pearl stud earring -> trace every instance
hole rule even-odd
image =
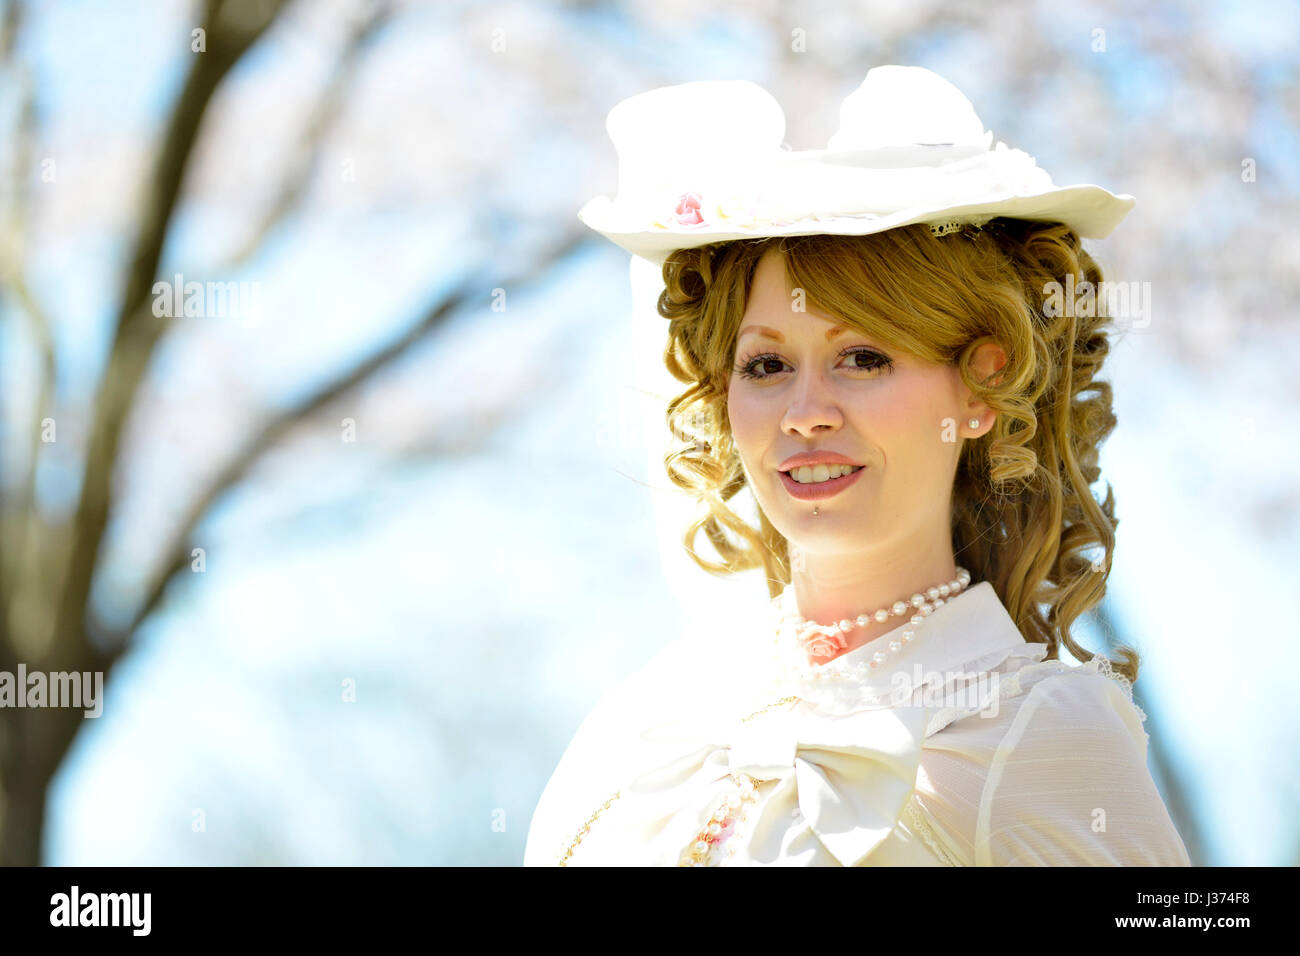
[[[979,427],[981,422],[979,418],[971,418],[968,423],[970,428],[974,429]]]

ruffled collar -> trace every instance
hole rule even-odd
[[[779,645],[774,638],[780,603],[775,601],[752,619],[746,666],[736,669],[736,679],[748,685],[755,697],[776,700],[795,695],[828,715],[928,702],[946,706],[982,674],[1005,663],[1041,661],[1047,649],[1043,644],[1026,642],[989,581],[972,585],[934,610],[916,629],[916,635],[877,669],[868,667],[874,655],[896,640],[906,623],[827,663],[790,669],[790,648]],[[754,637],[762,635],[756,647]]]

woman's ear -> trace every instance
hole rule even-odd
[[[998,374],[1006,365],[1007,359],[1005,352],[997,342],[990,339],[979,344],[971,354],[970,363],[970,370],[976,380],[996,385],[1002,381],[1002,376]],[[973,394],[968,394],[966,410],[966,421],[978,418],[982,421],[989,412],[989,406]]]
[[[990,339],[979,344],[971,355],[970,367],[976,379],[995,385],[1000,384],[1002,380],[1002,376],[993,377],[1006,366],[1007,360],[1006,354],[1000,344]]]

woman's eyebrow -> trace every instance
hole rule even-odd
[[[783,334],[776,330],[766,326],[758,325],[749,325],[740,330],[738,338],[748,333],[754,333],[781,343],[785,342]],[[825,337],[829,341],[845,331],[849,327],[842,325],[837,325],[828,330]]]

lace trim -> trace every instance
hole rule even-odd
[[[1122,689],[1128,702],[1132,706],[1142,722],[1147,721],[1147,715],[1133,698],[1132,683],[1122,674],[1115,671],[1108,658],[1096,654],[1087,662],[1078,666],[1069,666],[1058,660],[1049,660],[1025,666],[999,681],[999,697],[1003,698],[1021,695],[1039,679],[1064,673],[1078,673],[1099,674],[1116,682]],[[1027,678],[1035,678],[1028,686],[1023,681]]]
[[[944,222],[931,224],[930,228],[933,236],[940,237],[955,232],[960,231],[965,224],[954,220]]]
[[[908,826],[945,865],[953,867],[961,866],[941,846],[932,828],[913,798],[909,798],[904,809],[904,817]]]
[[[1086,666],[1093,666],[1095,671],[1117,682],[1122,688],[1129,703],[1134,709],[1143,723],[1147,721],[1147,716],[1143,710],[1134,700],[1132,682],[1122,674],[1114,670],[1112,665],[1108,658],[1102,655],[1094,655]]]

